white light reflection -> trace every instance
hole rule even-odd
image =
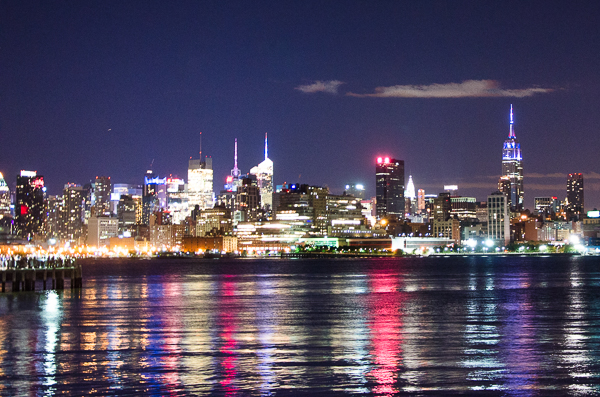
[[[559,357],[560,361],[568,368],[568,374],[571,379],[577,378],[582,379],[590,378],[591,382],[596,383],[591,379],[597,376],[594,366],[594,359],[590,355],[590,337],[588,332],[590,325],[586,318],[587,306],[583,296],[582,290],[585,285],[584,281],[581,276],[578,269],[574,268],[570,274],[570,286],[568,299],[569,303],[566,315],[567,319],[566,323],[563,329],[564,339]],[[579,383],[571,382],[568,387],[571,392],[575,395],[597,395],[600,390],[600,386]]]
[[[56,386],[57,382],[55,377],[57,369],[56,360],[56,354],[58,342],[58,334],[60,327],[62,312],[62,304],[56,291],[47,291],[42,306],[42,311],[41,316],[45,330],[44,334],[45,338],[43,365],[44,380],[43,382],[44,390],[43,395],[51,396],[56,394],[57,390]]]
[[[263,279],[259,278],[258,285],[259,294],[269,296],[265,301],[267,307],[263,307],[256,313],[258,333],[258,338],[261,345],[257,352],[258,360],[258,372],[261,378],[260,389],[262,395],[269,395],[277,384],[277,378],[273,370],[274,358],[277,353],[276,343],[277,317],[274,308],[278,303],[277,301],[279,296],[275,294],[273,277]]]
[[[468,380],[473,381],[473,385],[468,388],[472,390],[501,390],[502,386],[498,384],[492,384],[488,382],[496,382],[501,380],[505,372],[505,365],[499,360],[499,343],[501,336],[498,329],[498,306],[492,298],[483,299],[479,296],[472,296],[467,303],[467,312],[464,336],[467,347],[463,350],[465,358],[461,362],[462,366],[473,369],[467,375]],[[469,282],[469,291],[481,290],[489,291],[494,290],[494,279],[493,274],[487,274],[482,286],[478,287],[478,278],[471,272]]]
[[[348,364],[332,367],[333,373],[341,378],[348,379],[348,383],[352,385],[363,385],[367,383],[367,374],[370,370],[369,341],[370,334],[366,317],[368,312],[362,295],[368,292],[369,288],[367,275],[343,275],[335,276],[332,285],[336,294],[345,294],[356,303],[350,305],[343,317],[344,321],[332,327],[330,333],[331,337],[332,361],[341,362]],[[370,392],[368,388],[353,387],[348,389],[340,388],[339,392],[366,393]]]

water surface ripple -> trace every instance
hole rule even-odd
[[[384,396],[469,394],[514,396],[600,395],[600,259],[592,257],[454,257],[444,258],[265,260],[191,260],[167,259],[145,260],[85,260],[83,290],[39,291],[0,294],[0,395],[27,396],[78,395],[330,395],[351,394]]]

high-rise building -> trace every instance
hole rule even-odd
[[[147,170],[146,175],[144,178],[144,183],[142,193],[142,224],[149,225],[150,221],[150,217],[153,213],[161,210],[160,190],[164,191],[166,196],[166,178],[160,178],[151,171],[153,170]]]
[[[510,222],[508,204],[508,197],[503,193],[498,191],[488,196],[487,204],[488,218],[488,238],[498,244],[505,246],[510,242]]]
[[[555,215],[559,212],[559,202],[558,198],[554,196],[548,197],[535,197],[534,202],[535,210],[538,214],[543,216],[545,218],[551,217]]]
[[[185,183],[183,179],[169,177],[167,180],[166,188],[167,192],[167,209],[171,214],[173,224],[181,224],[190,213],[187,193],[185,191]]]
[[[47,197],[47,214],[46,237],[49,239],[53,239],[55,243],[62,239],[65,234],[64,214],[64,200],[62,196],[55,196],[51,195]]]
[[[271,211],[273,206],[273,162],[268,157],[268,144],[267,133],[265,133],[265,148],[264,152],[265,156],[264,160],[256,166],[251,168],[250,174],[256,175],[258,186],[260,191],[262,208],[267,211]]]
[[[412,175],[409,175],[409,179],[404,193],[405,199],[405,212],[413,216],[417,211],[417,198],[414,184],[412,179]]]
[[[129,232],[129,237],[134,230],[137,222],[136,211],[136,202],[132,196],[127,194],[121,194],[119,200],[117,207],[117,214],[119,234],[125,235]]]
[[[261,204],[261,199],[260,190],[258,186],[258,183],[253,175],[251,175],[246,178],[242,178],[242,182],[240,186],[238,186],[235,199],[235,211],[239,221],[257,221],[260,214]]]
[[[22,170],[17,178],[16,200],[15,211],[15,226],[18,237],[28,239],[32,239],[33,237],[45,234],[46,211],[45,194],[44,179],[42,175],[37,175],[36,171],[28,171]]]
[[[582,173],[572,173],[568,174],[567,185],[566,210],[567,220],[582,220],[584,215],[584,182]]]
[[[88,224],[87,244],[91,246],[95,246],[97,247],[109,245],[110,237],[118,237],[118,218],[102,217],[90,217]]]
[[[82,236],[83,230],[83,223],[85,212],[85,199],[87,192],[85,188],[76,184],[71,183],[64,186],[63,195],[64,204],[63,205],[63,209],[64,235],[61,237],[66,241],[73,241],[77,242]]]
[[[110,177],[102,176],[96,176],[95,180],[94,189],[94,204],[95,212],[96,216],[110,216],[111,212],[111,198],[112,186]]]
[[[238,167],[238,162],[237,141],[236,137],[234,145],[234,167],[231,171],[230,176],[227,177],[225,186],[224,187],[225,191],[233,192],[237,191],[237,187],[241,185],[241,180],[242,176],[241,172]]]
[[[417,203],[418,211],[421,212],[425,211],[426,204],[425,203],[425,190],[423,189],[419,189],[417,193]]]
[[[431,214],[431,219],[434,221],[446,221],[450,219],[452,212],[452,205],[450,193],[445,192],[439,194],[437,198],[433,199],[433,202]]]
[[[2,173],[0,173],[0,218],[7,217],[11,215],[10,206],[10,190],[4,178]]]
[[[200,159],[190,159],[188,169],[188,202],[189,208],[194,208],[197,204],[201,210],[202,209],[213,208],[214,204],[213,179],[212,158],[207,157],[202,161],[202,145],[200,144]],[[200,135],[200,141],[201,143],[201,133]]]
[[[376,215],[378,219],[389,217],[395,217],[399,219],[404,219],[404,192],[405,188],[404,179],[404,160],[391,159],[388,157],[378,157],[376,167]]]
[[[514,131],[513,107],[511,103],[509,135],[504,143],[502,155],[502,178],[507,178],[510,182],[510,192],[505,192],[509,200],[510,209],[514,211],[519,211],[523,210],[524,197],[523,180],[523,161],[520,144],[517,140]]]
[[[451,215],[455,218],[461,221],[477,221],[477,201],[475,197],[452,196],[450,197],[451,205]]]

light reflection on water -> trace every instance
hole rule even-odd
[[[0,395],[110,394],[185,395],[363,394],[389,396],[411,393],[527,395],[594,395],[600,393],[599,357],[600,299],[597,289],[600,278],[594,258],[458,258],[336,261],[214,261],[210,262],[134,261],[86,265],[85,289],[77,291],[0,294]]]

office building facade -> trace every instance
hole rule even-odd
[[[505,246],[510,243],[510,222],[508,200],[508,196],[499,191],[488,196],[487,202],[488,220],[488,238],[496,243]]]
[[[568,174],[567,183],[566,212],[567,220],[574,220],[576,221],[583,220],[584,214],[584,188],[583,173],[572,173]]]
[[[376,165],[376,215],[377,219],[389,217],[394,217],[398,219],[403,219],[405,206],[404,197],[405,186],[404,179],[404,160],[392,159],[388,157],[378,157]]]
[[[16,200],[15,207],[15,227],[17,235],[22,238],[29,240],[37,236],[43,236],[45,233],[46,217],[46,209],[44,179],[42,175],[37,175],[36,171],[28,171],[22,170],[17,178]]]

